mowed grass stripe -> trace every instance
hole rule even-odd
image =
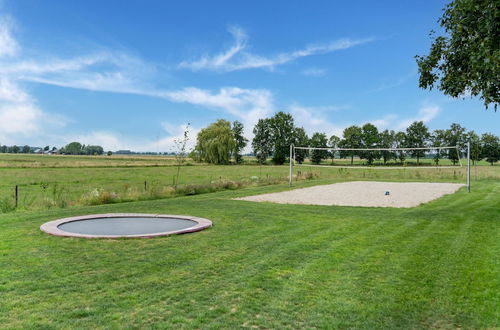
[[[337,245],[333,244],[329,250],[323,256],[312,263],[295,279],[297,283],[290,283],[290,296],[281,300],[281,310],[287,310],[294,306],[299,319],[306,316],[302,314],[311,308],[321,311],[314,323],[308,325],[323,326],[330,325],[334,327],[345,327],[360,319],[365,311],[362,309],[367,299],[361,294],[364,289],[358,282],[367,280],[367,270],[374,271],[373,269],[359,267],[372,261],[371,254],[378,254],[380,243],[421,230],[429,225],[416,222],[405,222],[393,223],[389,231],[387,226],[377,226],[376,230],[367,232],[346,244]],[[303,305],[303,296],[310,298],[308,307]]]
[[[316,237],[321,231],[324,232],[323,228],[313,231],[309,230],[306,233],[303,228],[298,236],[302,238],[293,240],[284,244],[282,240],[275,240],[273,234],[279,235],[284,238],[297,236],[298,232],[293,225],[289,228],[284,226],[282,230],[278,228],[272,228],[271,234],[265,233],[264,237],[267,242],[275,242],[272,244],[263,244],[259,241],[252,243],[251,247],[242,259],[242,255],[236,255],[236,259],[231,259],[230,265],[234,265],[235,270],[218,269],[218,273],[228,277],[234,276],[229,286],[219,288],[217,285],[210,281],[206,284],[212,288],[216,288],[213,293],[217,297],[221,292],[232,291],[234,294],[227,295],[223,295],[222,299],[214,298],[212,307],[215,312],[208,311],[200,316],[200,321],[210,314],[219,313],[222,311],[228,312],[234,309],[233,313],[238,313],[242,310],[247,314],[248,310],[241,305],[240,300],[250,300],[262,309],[262,305],[258,304],[262,297],[259,297],[259,291],[265,290],[270,288],[259,288],[259,283],[265,283],[270,282],[271,278],[264,281],[262,277],[266,277],[268,273],[273,271],[282,264],[290,265],[289,267],[296,267],[303,263],[309,261],[300,256],[300,252],[307,251],[307,246],[312,237]],[[275,290],[279,290],[271,280],[270,286]],[[244,240],[241,244],[246,245]],[[232,304],[233,307],[227,306]],[[254,261],[253,265],[250,261]]]
[[[493,307],[498,299],[498,259],[498,182],[480,182],[472,195],[461,191],[417,208],[404,210],[396,209],[304,206],[233,201],[231,191],[164,200],[0,215],[0,239],[8,247],[0,253],[0,322],[8,327],[101,328],[117,327],[233,328],[257,326],[266,328],[333,327],[380,328],[437,326],[494,327],[498,324],[499,314]],[[37,228],[42,222],[79,213],[140,212],[190,214],[213,219],[215,227],[195,234],[146,240],[98,240],[64,239],[43,234]],[[258,187],[237,191],[251,194],[282,189],[278,187]]]

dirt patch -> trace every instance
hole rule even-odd
[[[414,207],[441,197],[447,194],[454,193],[465,184],[408,182],[404,183],[394,182],[354,181],[325,185],[321,185],[307,188],[295,189],[289,191],[236,198],[239,200],[260,202],[269,202],[286,204],[329,205],[350,206],[379,207],[392,207],[405,208]]]

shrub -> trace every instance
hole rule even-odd
[[[82,204],[87,205],[97,205],[115,203],[120,201],[117,194],[115,192],[105,191],[106,190],[96,188],[90,192],[82,196],[81,201]]]
[[[13,199],[8,197],[4,197],[0,199],[0,213],[4,213],[11,212],[15,210],[15,203]]]

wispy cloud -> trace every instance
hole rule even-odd
[[[302,71],[302,75],[312,77],[321,77],[326,76],[328,71],[326,69],[316,68],[309,68]]]
[[[427,124],[431,121],[440,113],[441,109],[439,106],[435,105],[428,105],[419,109],[418,114],[418,115],[412,118],[405,119],[401,120],[397,126],[398,127],[396,128],[401,130],[405,129],[415,121],[421,121]]]
[[[12,33],[15,24],[11,18],[0,17],[0,141],[6,144],[29,140],[33,141],[34,137],[43,135],[47,137],[52,134],[51,130],[66,125],[70,120],[61,115],[45,111],[38,105],[36,100],[24,86],[24,82],[28,81],[82,89],[128,93],[136,92],[141,93],[145,90],[144,78],[152,71],[152,67],[139,59],[128,54],[106,50],[100,50],[93,54],[66,59],[51,57],[45,57],[41,54],[35,59],[27,58]]]
[[[349,126],[354,125],[362,126],[367,123],[371,123],[376,126],[379,130],[389,129],[398,130],[404,130],[415,121],[422,121],[427,124],[433,120],[441,111],[440,107],[436,105],[427,105],[420,108],[415,116],[404,118],[396,114],[389,114],[385,115],[381,118],[371,120],[357,123],[343,121],[341,116],[332,115],[332,111],[336,111],[346,109],[346,107],[311,107],[300,105],[295,103],[288,108],[289,112],[293,115],[297,126],[304,127],[309,136],[317,132],[324,133],[328,136],[335,135],[341,138],[344,129]]]
[[[39,134],[48,128],[49,129],[55,126],[64,125],[64,120],[54,121],[50,115],[42,110],[37,104],[36,100],[27,92],[23,89],[18,80],[6,74],[2,74],[0,69],[0,141],[5,144],[12,143],[17,143],[17,141],[24,140],[35,134]],[[2,63],[7,60],[10,61],[19,52],[20,48],[17,42],[12,35],[13,22],[10,18],[0,17],[0,68],[6,68]]]
[[[259,119],[270,115],[274,110],[274,103],[272,93],[264,89],[244,89],[236,87],[230,87],[222,88],[217,92],[192,87],[188,87],[175,91],[159,92],[157,95],[165,98],[173,102],[186,103],[192,104],[223,111],[236,117],[245,124],[245,136],[250,138],[252,128]]]
[[[103,48],[98,48],[86,55],[67,58],[48,56],[41,54],[35,58],[26,56],[11,32],[15,24],[10,19],[0,19],[0,142],[5,143],[18,143],[20,137],[30,137],[30,141],[42,141],[46,143],[58,143],[79,140],[87,144],[99,144],[110,150],[125,149],[158,151],[172,150],[174,138],[182,136],[182,125],[162,123],[164,131],[155,139],[138,139],[128,138],[112,131],[92,131],[82,134],[56,134],[50,130],[66,124],[68,119],[41,109],[33,95],[24,86],[26,81],[94,91],[134,94],[162,98],[170,102],[191,104],[229,115],[245,124],[245,136],[250,139],[252,135],[252,129],[258,119],[271,116],[276,110],[273,93],[266,89],[248,89],[231,86],[214,90],[189,87],[167,90],[156,88],[153,82],[157,72],[157,67],[126,51],[119,51]],[[272,69],[300,58],[342,50],[371,41],[371,39],[356,40],[344,39],[322,44],[310,45],[298,50],[267,56],[259,56],[248,51],[248,37],[242,29],[235,27],[230,30],[235,39],[233,45],[221,53],[211,56],[205,56],[195,62],[183,62],[179,66],[195,70],[231,71],[253,68],[263,68]],[[340,135],[347,124],[332,116],[331,112],[341,109],[337,107],[309,107],[293,104],[287,110],[294,115],[297,126],[304,126],[309,134],[316,132]],[[400,128],[415,120],[431,121],[439,112],[439,107],[431,105],[422,108],[414,118],[401,119],[398,115],[388,115],[373,122],[378,126]],[[311,68],[303,71],[303,75],[320,76],[327,72],[321,69]],[[191,128],[191,147],[195,142],[198,128]]]
[[[251,130],[256,121],[271,114],[274,108],[272,92],[262,89],[244,89],[236,87],[227,87],[214,91],[191,87],[169,90],[158,89],[151,85],[156,73],[156,67],[129,53],[100,48],[89,54],[70,58],[64,58],[41,55],[35,59],[27,57],[19,51],[14,57],[14,47],[9,46],[11,50],[0,55],[0,124],[1,137],[4,142],[9,134],[12,142],[17,134],[31,135],[40,134],[43,127],[48,126],[48,118],[63,118],[54,114],[49,115],[36,105],[36,100],[22,86],[24,82],[33,82],[71,88],[105,92],[135,94],[161,98],[177,103],[188,103],[228,114],[245,123],[247,137],[251,137]],[[83,135],[58,137],[64,139],[80,138],[87,143],[99,143],[111,149],[125,147],[123,138],[112,132],[93,132]],[[151,147],[172,145],[174,138],[178,137],[179,131],[165,131],[168,136],[159,137],[155,143],[145,140],[138,143],[127,141],[127,145],[140,147],[140,150],[147,150]],[[233,33],[238,40],[235,46],[216,60],[222,64],[246,46],[243,32],[233,28]],[[0,20],[0,30],[3,36],[4,44],[18,45],[12,34],[10,21]],[[63,119],[56,121],[60,124],[67,121]]]
[[[409,73],[402,76],[394,81],[390,82],[384,82],[382,83],[377,87],[373,89],[367,91],[367,93],[377,93],[386,90],[395,88],[400,86],[404,84],[411,79],[416,76],[417,72],[413,71]]]
[[[374,124],[379,130],[388,129],[400,130],[404,130],[415,121],[421,121],[427,124],[437,117],[441,111],[441,108],[437,105],[431,104],[420,107],[416,115],[405,118],[401,118],[401,116],[396,114],[387,114],[381,118],[372,120],[365,122]]]
[[[6,17],[0,17],[0,57],[11,56],[15,55],[19,49],[19,45],[13,37],[11,32],[14,26],[13,22],[10,18]]]
[[[52,58],[42,60],[20,59],[0,59],[0,74],[18,80],[35,82],[65,87],[107,92],[128,93],[139,93],[147,87],[145,82],[155,74],[155,67],[138,58],[122,52],[115,52],[107,50],[102,50],[97,53],[68,59]]]
[[[230,48],[214,55],[205,55],[196,60],[190,61],[183,61],[177,66],[182,69],[190,69],[194,71],[204,70],[221,71],[231,71],[260,68],[273,69],[277,66],[291,62],[299,58],[309,56],[329,53],[354,47],[374,40],[373,38],[357,39],[352,39],[346,38],[324,43],[312,44],[300,49],[268,56],[254,54],[247,50],[248,42],[248,36],[243,29],[237,27],[233,27],[228,30],[233,35],[234,43]]]
[[[56,141],[79,141],[84,144],[97,145],[101,146],[106,150],[110,150],[114,151],[121,150],[146,151],[155,152],[176,152],[174,140],[182,138],[187,124],[173,125],[166,123],[161,123],[165,131],[160,134],[155,139],[149,138],[134,138],[112,131],[93,131],[83,134],[69,134],[57,136]],[[196,137],[201,128],[189,126],[189,139],[186,148],[189,151],[194,148],[196,141]]]
[[[331,106],[329,107],[307,107],[295,103],[289,107],[289,111],[293,116],[295,120],[295,124],[299,127],[303,127],[309,135],[311,135],[317,132],[324,133],[329,137],[332,135],[342,136],[342,130],[346,126],[338,123],[334,125],[327,114],[330,114],[339,110],[346,109],[346,107]]]
[[[398,119],[398,116],[394,114],[388,114],[390,115],[385,115],[384,117],[370,121],[370,123],[374,125],[380,130],[391,128],[391,126],[393,126],[395,121]]]
[[[41,51],[33,51],[29,53],[37,53],[36,57],[27,55],[22,50],[13,34],[14,23],[12,19],[7,17],[0,17],[0,76],[17,82],[22,81],[27,81],[88,90],[129,93],[148,89],[147,81],[154,77],[156,70],[155,66],[144,61],[140,58],[125,51],[113,50],[102,47],[96,47],[88,54],[65,58],[49,55]]]
[[[36,101],[17,84],[5,77],[0,77],[0,143],[7,144],[17,143],[21,140],[25,140],[30,137],[65,125],[67,121],[64,116],[56,115],[45,112],[37,105]]]

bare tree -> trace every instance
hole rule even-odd
[[[173,140],[175,147],[176,151],[175,152],[175,159],[177,167],[177,171],[174,188],[178,188],[177,187],[179,180],[180,171],[181,167],[185,162],[188,155],[188,152],[186,151],[188,140],[189,142],[189,133],[190,123],[188,123],[185,128],[183,134],[182,138],[177,138]]]

